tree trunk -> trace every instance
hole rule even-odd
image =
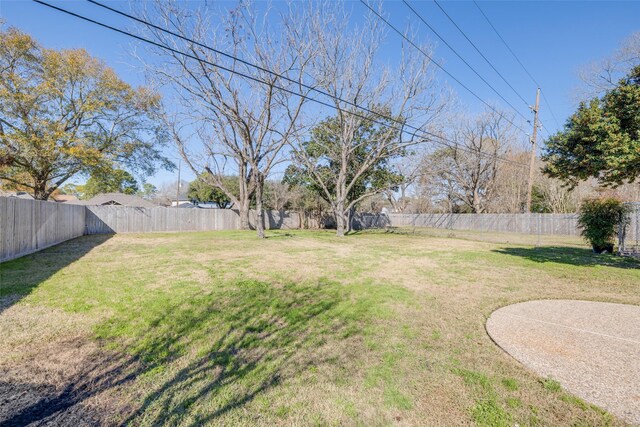
[[[250,230],[250,223],[249,219],[250,211],[250,192],[248,187],[250,186],[245,179],[246,175],[246,164],[240,164],[239,177],[239,206],[238,206],[240,217],[240,230]]]
[[[262,174],[258,172],[256,178],[255,196],[256,200],[256,228],[258,237],[262,239],[265,238],[264,225],[263,197],[264,178]]]
[[[341,169],[338,174],[336,182],[336,201],[333,203],[337,229],[336,235],[340,237],[344,237],[348,226],[348,219],[345,210],[346,198],[347,200],[346,179],[347,158],[343,149]]]
[[[34,187],[34,199],[39,200],[44,200],[44,201],[48,200],[49,196],[50,196],[50,192],[47,192],[46,187],[46,181],[36,181]]]
[[[299,227],[297,228],[301,229],[305,229],[306,228],[305,225],[306,219],[305,221],[306,216],[306,212],[304,209],[299,211],[298,210]]]
[[[343,201],[338,201],[334,206],[334,213],[336,218],[336,222],[337,230],[336,235],[339,237],[344,237],[347,225],[347,219],[345,214],[344,203]]]
[[[481,212],[480,198],[477,187],[476,189],[475,187],[473,190],[473,199],[471,209],[472,207],[472,213],[476,214]]]
[[[240,230],[249,230],[250,228],[249,215],[250,207],[248,198],[240,201],[240,205],[238,206],[239,210],[240,222]]]

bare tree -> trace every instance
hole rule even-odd
[[[412,191],[415,191],[415,186],[420,179],[423,171],[422,157],[425,155],[421,153],[414,153],[404,158],[399,159],[394,166],[397,171],[402,177],[402,181],[398,184],[396,188],[386,190],[384,194],[386,199],[394,212],[399,213],[405,213],[415,199],[412,196]]]
[[[614,88],[620,79],[626,75],[632,68],[640,63],[640,30],[629,36],[612,55],[603,59],[588,64],[578,71],[578,75],[584,86],[577,91],[577,96],[580,101],[589,98],[601,95],[607,90]]]
[[[538,210],[550,213],[567,213],[576,212],[580,203],[579,191],[577,187],[572,190],[565,185],[562,181],[552,178],[540,173],[536,180],[535,184],[536,195],[539,199],[539,206]]]
[[[435,187],[431,182],[431,177],[423,167],[418,179],[416,180],[414,195],[411,206],[408,210],[408,213],[431,213],[439,211],[437,204],[437,191]],[[450,209],[441,209],[446,212],[450,212]]]
[[[581,201],[587,198],[594,197],[604,191],[615,195],[626,201],[640,201],[640,187],[633,183],[624,184],[614,189],[603,188],[594,177],[580,183],[571,189],[567,184],[560,180],[555,178],[551,178],[539,171],[535,178],[534,184],[535,194],[538,199],[539,209],[544,212],[553,213],[571,213],[576,212],[579,208]]]
[[[333,97],[329,99],[338,113],[324,125],[310,147],[308,140],[298,140],[294,147],[296,159],[330,205],[336,219],[338,236],[343,236],[348,229],[349,215],[357,203],[375,194],[383,192],[396,185],[397,181],[390,180],[388,185],[370,185],[366,177],[381,164],[406,155],[409,148],[426,140],[420,132],[407,132],[407,123],[424,130],[442,108],[442,100],[434,91],[435,83],[429,59],[412,49],[403,49],[399,63],[393,68],[385,67],[378,56],[385,33],[380,20],[368,14],[361,25],[354,26],[341,2],[328,2],[320,5],[310,21],[317,56],[310,71],[323,90]],[[353,105],[363,106],[378,113],[365,112]]]
[[[431,185],[438,188],[440,203],[445,205],[450,213],[461,209],[474,213],[486,212],[490,207],[490,203],[498,194],[500,178],[501,159],[509,154],[515,138],[513,127],[506,119],[506,115],[488,112],[472,119],[458,119],[450,132],[449,139],[456,143],[438,150],[427,156],[425,168]]]
[[[163,206],[171,206],[173,201],[176,200],[176,195],[180,198],[187,198],[187,191],[189,187],[189,182],[185,180],[180,180],[180,182],[176,181],[170,182],[166,182],[160,185],[156,193],[153,198],[156,203]]]
[[[529,160],[530,152],[514,143],[510,144],[509,141],[505,141],[508,145],[505,153],[502,157],[511,162],[499,161],[497,165],[498,169],[495,184],[495,190],[491,199],[487,200],[487,211],[494,213],[519,213],[523,212],[525,208],[528,186],[528,168],[521,166],[527,164]]]
[[[286,210],[297,196],[294,190],[290,189],[288,184],[275,180],[270,180],[265,183],[265,204],[270,209],[281,211]]]
[[[176,145],[185,162],[197,176],[206,171],[208,180],[223,191],[240,211],[241,228],[248,229],[250,202],[254,199],[257,212],[256,226],[259,237],[264,237],[263,212],[263,195],[264,181],[274,166],[283,159],[282,150],[301,129],[301,114],[310,86],[302,84],[314,51],[305,21],[291,4],[287,11],[278,15],[267,5],[241,1],[235,9],[213,11],[210,5],[195,6],[191,3],[158,1],[140,12],[144,18],[174,32],[177,37],[152,26],[141,26],[145,36],[170,49],[150,48],[155,58],[145,63],[150,75],[157,77],[158,83],[172,88],[175,101],[174,111],[167,115]],[[238,176],[238,195],[225,185],[224,176]]]

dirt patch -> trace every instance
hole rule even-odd
[[[79,426],[92,425],[104,425],[102,415],[83,405],[71,404],[67,403],[74,400],[73,396],[63,393],[58,393],[54,386],[43,384],[24,383],[0,381],[0,425],[13,426],[35,425],[62,426],[75,425]]]
[[[54,309],[22,303],[8,307],[0,316],[0,328],[3,332],[4,345],[0,347],[0,426],[45,425],[49,426],[66,425],[89,426],[113,425],[132,410],[117,396],[122,386],[134,378],[139,368],[133,360],[114,353],[102,350],[96,342],[90,339],[90,323],[85,317]],[[8,297],[0,301],[5,307],[16,301],[17,297]]]
[[[0,425],[6,426],[41,425],[77,425],[106,426],[117,425],[118,421],[133,410],[117,397],[118,390],[134,378],[137,370],[131,360],[103,353],[95,353],[83,360],[69,360],[69,363],[80,367],[75,374],[67,377],[53,375],[49,381],[33,381],[29,371],[30,365],[22,364],[10,369],[0,368]],[[46,372],[38,368],[35,378],[46,376]]]

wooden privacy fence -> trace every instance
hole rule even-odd
[[[143,208],[120,206],[86,206],[86,234],[131,233],[186,231],[226,230],[237,229],[239,224],[239,217],[236,212],[229,210],[169,208],[162,207],[152,208]]]
[[[443,213],[445,214],[395,214],[359,215],[354,219],[356,228],[377,228],[389,226],[396,227],[423,227],[459,230],[469,230],[552,235],[579,235],[580,231],[577,226],[577,215],[572,214],[453,214]]]
[[[86,206],[86,234],[131,233],[161,232],[231,230],[238,229],[240,225],[239,211],[225,209],[169,208],[162,207],[144,208],[117,206]],[[300,228],[300,215],[295,212],[265,211],[265,228],[270,229],[287,229]],[[250,214],[250,224],[254,227],[256,214],[254,210]]]
[[[85,206],[72,205],[50,202],[0,197],[0,262],[18,257],[41,250],[48,247],[76,237],[82,236],[85,231]]]
[[[85,234],[134,233],[227,230],[239,229],[239,215],[237,211],[221,209],[141,208],[121,206],[88,206],[0,197],[0,262],[19,257]],[[460,230],[470,230],[559,235],[578,235],[577,219],[575,214],[387,214],[358,214],[353,219],[353,226],[357,229],[392,226],[397,227],[427,227]],[[296,212],[265,211],[265,228],[270,229],[294,229],[319,227],[322,223],[321,219]],[[255,226],[255,212],[251,212],[250,223]]]
[[[233,230],[240,228],[239,212],[233,210],[219,209],[194,209],[157,207],[153,208],[141,208],[122,206],[87,206],[14,198],[0,197],[0,262],[16,258],[85,234],[136,233],[190,231]],[[303,216],[296,212],[265,211],[264,221],[266,229],[292,229],[301,228],[305,222],[309,227],[318,223],[315,219]],[[250,214],[250,225],[255,226],[256,214],[254,210]]]

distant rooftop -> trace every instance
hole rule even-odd
[[[57,202],[61,202],[61,203],[78,201],[78,199],[75,195],[59,194],[57,195],[52,195],[51,198]]]
[[[34,200],[33,196],[32,196],[26,192],[22,191],[11,191],[9,192],[0,190],[0,196],[5,197],[9,197],[25,199],[29,199]]]
[[[90,199],[74,202],[72,203],[76,204],[92,206],[99,205],[116,205],[151,208],[158,206],[140,197],[133,195],[129,195],[121,193],[103,193],[97,195]]]

